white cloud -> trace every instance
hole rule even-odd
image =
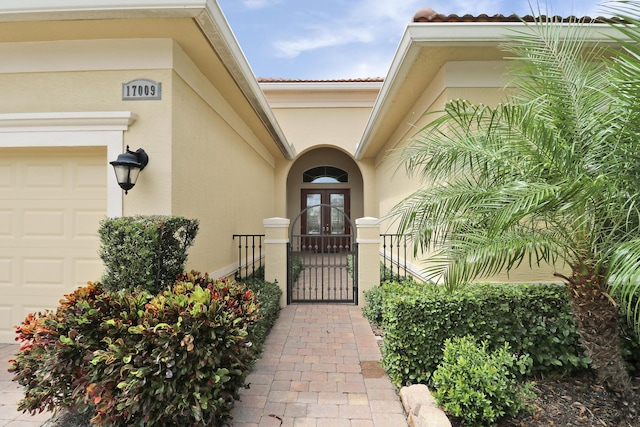
[[[281,38],[273,42],[273,46],[281,57],[295,57],[304,52],[329,47],[341,46],[354,43],[371,44],[399,40],[405,25],[410,22],[413,15],[419,8],[420,0],[405,0],[390,2],[386,0],[359,0],[351,5],[348,9],[338,11],[334,10],[332,14],[323,16],[324,22],[318,25],[316,17],[314,26],[307,26],[298,31],[288,39]]]
[[[356,42],[365,43],[373,40],[372,36],[369,32],[343,28],[333,31],[328,28],[320,28],[313,30],[314,34],[308,37],[303,37],[293,40],[279,40],[274,42],[274,46],[282,57],[295,57],[303,52],[327,47],[338,46]]]
[[[281,2],[281,0],[243,0],[243,2],[244,6],[250,9],[259,9],[271,6],[275,4],[277,4]]]

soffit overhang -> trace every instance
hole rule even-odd
[[[431,83],[441,68],[448,62],[461,61],[493,61],[505,59],[509,55],[499,47],[516,31],[526,31],[526,25],[520,22],[433,22],[431,23],[412,23],[407,26],[392,61],[389,72],[385,79],[362,137],[355,151],[355,159],[374,158],[380,154],[398,127],[409,125],[404,122],[406,117],[425,114],[424,110],[411,112],[418,100]],[[621,35],[608,24],[587,24],[590,31],[588,39],[595,43],[614,44],[612,37]],[[563,31],[569,31],[574,24],[563,24]],[[468,73],[474,73],[472,67]]]
[[[57,0],[22,0],[18,2],[0,2],[0,42],[29,42],[63,40],[158,38],[171,38],[175,40],[251,129],[274,157],[292,160],[295,156],[295,150],[287,141],[260,87],[217,2],[210,0]]]

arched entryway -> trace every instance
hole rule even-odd
[[[349,199],[344,208],[350,218],[359,218],[364,216],[363,178],[358,166],[349,154],[337,149],[328,147],[322,147],[307,151],[298,157],[290,169],[287,178],[287,217],[291,219],[295,218],[303,208],[303,197],[304,191],[323,191],[326,195],[324,200],[330,200],[332,191],[345,189]],[[329,179],[338,175],[339,179]],[[338,174],[347,173],[345,177]],[[295,230],[296,234],[301,230]]]
[[[357,302],[357,284],[353,270],[358,257],[353,237],[353,225],[352,218],[362,217],[364,209],[363,196],[363,179],[359,167],[349,155],[335,148],[323,147],[311,150],[301,155],[290,169],[287,180],[287,216],[292,219],[290,234],[291,238],[289,280],[287,301],[292,302],[311,302],[330,301]]]

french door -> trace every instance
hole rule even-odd
[[[351,231],[348,219],[350,215],[350,189],[302,189],[301,194],[301,209],[304,213],[301,218],[301,235],[305,236],[305,241],[301,242],[307,247],[317,252],[339,252],[345,249],[349,249]]]

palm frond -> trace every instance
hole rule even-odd
[[[610,292],[615,299],[620,302],[623,311],[627,316],[631,325],[635,325],[637,334],[640,336],[640,237],[624,243],[618,247],[613,256],[608,274],[608,281]]]
[[[615,26],[621,30],[618,50],[605,51],[591,42],[591,34],[598,29],[589,25],[537,20],[515,33],[504,47],[513,55],[513,95],[495,106],[476,104],[463,100],[451,100],[433,120],[417,133],[400,157],[409,175],[420,177],[426,185],[393,208],[391,215],[398,220],[399,230],[408,234],[414,239],[414,249],[429,253],[428,274],[439,276],[449,284],[492,275],[515,268],[527,261],[530,265],[561,260],[573,266],[596,267],[596,274],[608,270],[613,288],[636,323],[640,322],[640,243],[635,240],[640,230],[640,70],[640,0],[620,1],[631,16],[625,16],[627,24]],[[614,62],[605,61],[606,56],[615,58]]]
[[[507,272],[519,267],[524,261],[531,267],[546,264],[552,265],[563,258],[562,249],[558,247],[553,239],[548,240],[525,232],[512,231],[498,236],[491,236],[467,233],[451,240],[434,255],[426,260],[427,265],[423,272],[432,279],[442,279],[447,286],[452,289],[461,284],[483,277],[489,277],[501,272]]]

